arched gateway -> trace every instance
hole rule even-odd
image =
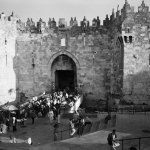
[[[49,64],[51,67],[51,73],[52,89],[55,90],[61,89],[62,90],[66,88],[68,88],[72,90],[75,90],[77,86],[77,71],[79,68],[79,63],[75,56],[68,52],[61,52],[57,53],[51,57]]]

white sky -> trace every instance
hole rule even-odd
[[[119,11],[123,6],[126,0],[0,0],[0,11],[5,13],[6,15],[10,15],[13,11],[15,16],[16,15],[24,22],[26,22],[28,17],[33,19],[34,22],[36,22],[41,18],[47,23],[48,19],[54,17],[56,22],[58,22],[59,18],[65,18],[65,21],[66,19],[68,26],[71,17],[76,17],[78,22],[82,21],[84,16],[89,20],[91,25],[91,23],[93,18],[99,17],[102,23],[105,18],[106,14],[111,15],[113,7],[114,8],[116,12],[118,4],[119,6]],[[142,0],[128,0],[128,1],[130,5],[135,7],[135,11],[137,11],[142,2]],[[150,0],[144,0],[146,5],[150,7]]]

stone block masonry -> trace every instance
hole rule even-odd
[[[86,44],[84,46],[84,36],[81,35],[81,40],[74,38],[69,37],[67,41],[69,46],[65,49],[61,48],[57,41],[60,37],[58,35],[56,38],[49,36],[43,37],[44,40],[43,40],[41,44],[36,44],[40,41],[36,40],[36,38],[31,40],[28,36],[28,40],[25,36],[25,40],[23,40],[23,35],[19,36],[21,37],[18,36],[17,41],[17,48],[19,57],[18,62],[19,65],[20,63],[20,68],[23,67],[23,69],[18,71],[20,75],[18,75],[23,77],[18,81],[24,84],[19,86],[25,89],[22,90],[24,90],[32,95],[38,94],[42,92],[43,91],[48,91],[52,85],[52,73],[51,75],[52,68],[52,64],[55,59],[50,63],[51,59],[54,55],[58,54],[58,57],[61,52],[66,55],[68,55],[73,59],[75,58],[78,62],[79,65],[77,69],[77,81],[79,85],[80,81],[83,85],[83,89],[82,89],[84,94],[90,92],[92,92],[94,96],[93,98],[95,99],[99,97],[99,93],[101,93],[101,97],[104,98],[105,96],[105,88],[103,82],[104,75],[103,74],[105,67],[110,66],[110,61],[106,60],[105,58],[106,58],[108,54],[107,45],[103,44],[99,47],[92,45],[92,47],[90,47]],[[86,35],[86,43],[90,42],[94,41],[96,37],[92,36],[93,40],[92,41],[88,35]],[[31,55],[34,51],[34,62],[35,66],[36,67],[32,68],[32,59]],[[106,39],[100,39],[100,42],[104,43]],[[93,59],[94,51],[96,51],[95,57]],[[84,86],[87,84],[91,85],[88,87]],[[36,86],[28,86],[31,85],[35,85],[36,83]],[[28,75],[30,77],[25,77]],[[105,49],[102,48],[105,47]],[[100,58],[102,57],[103,59]]]
[[[16,79],[15,68],[13,68],[14,65],[13,60],[14,56],[15,58],[15,47],[17,34],[16,23],[15,17],[14,20],[10,21],[10,22],[3,20],[0,21],[0,71],[0,104],[3,104],[9,101],[13,101],[16,100]]]
[[[115,18],[114,10],[109,18],[107,14],[104,22],[104,26],[100,25],[100,21],[94,18],[92,22],[92,26],[89,25],[89,21],[84,17],[83,21],[81,21],[81,26],[78,26],[77,20],[71,19],[71,26],[68,26],[64,19],[61,18],[57,27],[55,20],[49,19],[48,27],[45,26],[45,23],[41,18],[36,27],[33,20],[28,19],[26,25],[19,20],[12,19],[14,20],[1,19],[0,24],[0,46],[2,50],[0,53],[0,58],[1,62],[0,66],[3,73],[0,76],[0,95],[6,96],[8,100],[13,92],[9,91],[14,91],[15,95],[14,99],[19,100],[19,93],[22,92],[27,96],[32,96],[41,94],[44,91],[49,91],[58,90],[62,85],[73,86],[78,92],[82,92],[85,98],[91,100],[97,100],[102,99],[109,100],[110,104],[113,104],[113,99],[119,98],[136,103],[145,103],[149,104],[150,87],[149,80],[150,74],[149,70],[150,60],[150,33],[149,26],[150,16],[149,7],[147,7],[143,1],[137,12],[134,12],[134,10],[126,0],[122,10],[117,10]],[[68,70],[68,79],[64,79],[63,83],[59,80],[64,78],[63,73]],[[75,75],[71,76],[71,71]],[[1,100],[1,103],[7,102]],[[69,84],[64,80],[68,80]],[[8,85],[4,89],[4,85]]]

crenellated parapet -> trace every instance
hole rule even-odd
[[[0,46],[3,47],[5,45],[9,45],[10,40],[11,41],[10,39],[15,39],[17,36],[17,23],[18,19],[13,16],[13,12],[12,15],[8,16],[5,16],[5,15],[3,12],[0,16],[1,16],[0,19]]]
[[[60,18],[58,23],[58,27],[61,28],[66,28],[67,27],[67,23],[64,18]]]
[[[60,18],[57,24],[54,18],[52,20],[50,17],[46,27],[46,22],[45,22],[40,18],[38,22],[36,23],[31,19],[33,18],[28,18],[26,23],[21,22],[21,20],[17,20],[17,27],[20,32],[25,33],[29,32],[32,33],[40,34],[44,32],[48,32],[53,29],[57,32],[62,31],[72,32],[71,33],[75,34],[77,33],[72,33],[77,31],[78,34],[83,34],[81,33],[90,34],[94,32],[99,32],[100,34],[103,32],[107,33],[109,30],[113,30],[113,28],[118,28],[119,32],[122,33],[130,33],[132,32],[132,28],[134,24],[144,24],[148,26],[150,21],[150,16],[149,7],[145,4],[144,0],[142,2],[141,6],[138,7],[138,12],[134,12],[134,7],[130,6],[128,0],[125,0],[125,3],[121,9],[119,11],[119,7],[118,5],[117,10],[118,11],[114,12],[114,8],[111,15],[110,14],[110,18],[107,14],[106,17],[104,21],[102,26],[99,17],[93,19],[91,23],[91,25],[89,20],[84,17],[82,21],[81,20],[79,25],[75,16],[75,18],[71,18],[69,23],[67,26],[67,23],[64,18]],[[13,13],[9,16],[7,18],[3,12],[1,15],[1,20],[5,20],[4,19],[9,21],[13,20],[14,15]]]
[[[146,40],[149,37],[147,36],[145,37],[143,33],[139,34],[138,32],[142,30],[140,29],[141,27],[144,32],[147,32],[146,35],[149,35],[149,33],[148,29],[150,25],[150,16],[149,7],[147,7],[143,0],[141,6],[138,7],[138,12],[134,12],[134,7],[130,6],[130,5],[127,0],[126,0],[124,5],[123,6],[123,7],[120,11],[117,7],[117,12],[115,13],[113,8],[112,14],[109,19],[108,15],[107,15],[105,20],[104,21],[103,26],[108,29],[108,33],[113,36],[114,35],[119,31],[122,37],[124,45],[125,44],[131,44],[137,41],[137,39],[144,39],[144,36]],[[142,35],[143,37],[143,38],[141,37]]]
[[[76,16],[73,21],[73,19],[72,16],[70,22],[70,27],[74,27],[78,26],[78,21],[76,20]]]
[[[139,24],[143,25],[148,26],[150,25],[150,16],[149,7],[145,5],[144,0],[143,0],[141,6],[138,7],[138,12],[134,12],[134,7],[130,6],[129,1],[125,0],[125,4],[124,4],[122,9],[119,10],[119,6],[118,5],[117,10],[118,11],[114,12],[114,8],[111,15],[110,14],[110,18],[107,14],[106,17],[104,21],[103,20],[103,25],[101,25],[101,22],[98,16],[92,20],[91,25],[89,20],[84,17],[82,21],[81,20],[79,25],[76,17],[70,19],[69,25],[67,25],[67,23],[64,18],[60,18],[58,22],[58,25],[54,18],[52,20],[50,17],[47,25],[46,27],[46,22],[45,22],[40,18],[38,22],[36,23],[31,19],[33,18],[28,18],[26,23],[21,22],[21,20],[17,18],[17,28],[19,33],[30,33],[39,34],[48,33],[52,31],[52,30],[56,32],[54,33],[61,32],[66,32],[71,36],[78,36],[83,33],[86,34],[93,34],[97,33],[102,34],[112,33],[112,36],[116,32],[120,32],[124,37],[123,36],[124,43],[127,43],[133,41],[133,38],[135,34],[133,29],[135,25],[135,24]],[[13,21],[14,17],[14,16],[13,12],[10,16],[7,17],[3,12],[0,16],[1,20]]]
[[[122,9],[121,10],[121,20],[125,20],[124,19],[129,17],[133,17],[134,13],[134,7],[130,6],[130,5],[127,0],[125,0],[125,3]]]
[[[19,34],[26,33],[36,34],[51,33],[52,31],[56,33],[61,32],[63,32],[69,34],[69,36],[78,36],[82,34],[82,33],[87,34],[108,34],[108,33],[112,35],[112,37],[115,33],[120,32],[121,35],[122,33],[124,43],[130,43],[134,40],[136,31],[132,28],[135,28],[136,24],[140,24],[148,27],[150,24],[150,16],[149,7],[145,5],[144,0],[143,0],[141,6],[138,7],[138,12],[134,12],[134,7],[130,6],[129,1],[125,0],[125,3],[121,9],[119,11],[119,6],[117,7],[117,11],[115,12],[113,8],[112,13],[109,18],[107,14],[106,17],[104,21],[103,20],[103,25],[101,25],[101,22],[98,16],[92,20],[91,25],[89,20],[84,17],[82,21],[81,20],[79,25],[76,17],[70,19],[70,21],[68,25],[64,18],[60,18],[57,24],[54,18],[50,18],[47,24],[47,26],[45,21],[44,21],[40,18],[38,22],[34,22],[32,18],[28,18],[26,23],[24,23],[19,19],[15,20],[17,21],[17,29]],[[14,20],[14,16],[13,12],[10,16],[5,16],[4,12],[0,16],[1,20],[13,21]]]
[[[141,6],[138,7],[138,13],[149,13],[149,7],[145,5],[145,4],[144,0],[143,0]]]
[[[110,28],[111,22],[109,18],[107,14],[106,17],[104,21],[103,22],[103,26],[107,28],[108,30],[109,26]]]
[[[150,21],[150,16],[149,7],[145,5],[144,1],[143,0],[141,6],[138,7],[138,11],[135,15],[135,19],[134,17],[135,21],[135,24],[139,24],[148,25],[149,27]]]
[[[79,26],[78,24],[78,22],[76,18],[77,17],[71,18],[71,19],[68,26],[67,23],[64,18],[60,18],[58,22],[58,26],[54,18],[52,20],[50,17],[47,25],[46,27],[46,23],[40,18],[41,19],[37,22],[37,26],[33,20],[28,18],[26,23],[21,22],[21,20],[19,20],[17,26],[18,24],[18,29],[24,33],[28,33],[26,32],[40,34],[43,32],[51,32],[52,29],[55,32],[65,32],[72,33],[74,35],[79,35],[83,33],[87,34],[91,34],[93,32],[100,32],[97,30],[102,29],[102,26],[100,24],[100,20],[98,16],[92,20],[92,25],[90,25],[90,22],[84,17],[82,21],[81,21]]]

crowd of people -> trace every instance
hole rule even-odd
[[[18,109],[15,114],[8,115],[8,112],[2,111],[0,113],[0,124],[5,124],[9,132],[11,126],[13,131],[17,131],[17,120],[21,121],[22,124],[24,124],[24,119],[28,117],[29,119],[29,116],[32,120],[32,122],[30,123],[34,124],[35,118],[48,116],[51,124],[52,122],[53,124],[53,120],[55,120],[55,122],[60,123],[60,117],[61,109],[67,109],[71,108],[80,96],[81,95],[74,93],[76,92],[56,91],[58,92],[51,93],[47,93],[45,92],[39,96],[35,96],[31,98],[27,99],[29,100],[19,105],[17,105]],[[2,129],[1,125],[0,127],[1,132],[3,132]]]
[[[20,106],[20,118],[24,118],[28,116],[30,116],[32,119],[32,123],[34,123],[34,118],[37,117],[46,117],[44,116],[48,115],[51,123],[52,121],[57,119],[59,123],[60,118],[61,108],[68,109],[72,107],[80,96],[79,94],[75,94],[74,92],[69,92],[71,93],[59,91],[57,92],[52,93],[54,94],[45,93],[45,91],[42,95],[34,97],[33,98],[29,100],[30,101],[21,105]]]
[[[11,127],[12,127],[12,131],[17,131],[17,120],[19,119],[23,122],[24,122],[24,118],[30,117],[31,119],[31,124],[35,124],[34,123],[35,118],[48,116],[49,119],[54,128],[54,140],[57,140],[57,137],[58,129],[60,125],[60,117],[61,109],[62,107],[67,109],[72,107],[81,95],[77,94],[76,94],[72,92],[70,93],[59,91],[52,94],[50,94],[45,92],[39,96],[36,96],[29,99],[30,100],[24,103],[25,104],[18,105],[18,111],[16,111],[15,115],[14,113],[10,115],[6,114],[6,112],[2,111],[0,113],[0,125],[1,123],[0,129],[0,133],[3,133],[3,128],[2,124],[5,124],[9,132],[10,128]],[[81,116],[77,110],[73,113],[73,117],[68,120],[69,124],[70,133],[70,137],[73,137],[76,132],[78,135],[82,135],[87,124],[92,124],[92,121],[87,117],[84,118],[82,115]],[[114,129],[113,131],[108,137],[108,144],[110,145],[110,149],[114,149],[115,150],[114,144],[111,143],[117,143],[115,140],[117,137]],[[27,140],[22,140],[10,137],[12,138],[8,139],[11,141],[9,142],[17,143],[17,141],[21,141],[23,143],[33,144],[32,143],[30,136]],[[108,114],[105,119],[105,123],[106,123],[111,119],[111,115],[109,111]]]

